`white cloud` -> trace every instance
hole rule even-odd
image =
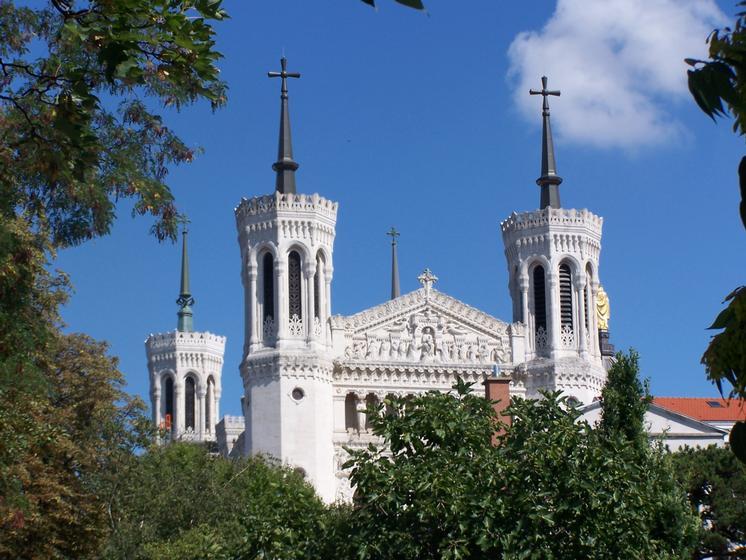
[[[561,99],[550,98],[553,126],[561,137],[574,142],[608,148],[617,147],[632,149],[675,141],[684,128],[672,115],[672,105],[688,96],[685,57],[704,58],[707,53],[706,38],[713,29],[729,23],[713,0],[558,0],[555,12],[541,30],[518,33],[509,49],[510,69],[508,77],[514,87],[514,100],[523,114],[539,124],[540,101],[527,93],[530,88],[539,89],[541,75],[549,76],[549,89],[562,89]]]

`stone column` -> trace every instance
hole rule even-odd
[[[174,384],[174,414],[176,418],[172,419],[173,432],[177,437],[183,433],[185,428],[185,400],[184,381],[182,377],[177,374]]]
[[[553,272],[547,271],[546,278],[547,321],[547,326],[550,351],[550,357],[555,358],[557,352],[560,348],[560,330],[561,326],[559,303],[559,280],[558,275]]]
[[[577,324],[576,334],[579,338],[577,346],[582,357],[587,358],[588,351],[585,318],[585,314],[586,306],[584,294],[584,288],[586,283],[585,275],[577,276],[573,285],[577,296],[575,298],[578,303]]]
[[[305,298],[306,306],[305,320],[304,322],[306,326],[306,340],[310,342],[315,340],[316,336],[314,330],[314,319],[315,315],[314,311],[315,305],[314,275],[316,270],[316,266],[315,262],[307,262],[303,268],[304,282],[307,297]]]
[[[600,285],[598,281],[593,280],[590,284],[589,295],[589,327],[591,334],[591,351],[593,355],[600,358],[600,349],[598,337],[598,323],[597,318],[596,303],[598,295],[598,290]]]
[[[339,432],[346,433],[346,417],[345,404],[346,394],[335,394],[333,398],[333,428],[334,432]]]
[[[260,333],[263,325],[261,319],[258,314],[257,269],[257,263],[252,258],[247,265],[246,274],[248,278],[248,290],[245,295],[246,299],[246,329],[249,334],[248,341],[248,346],[245,351],[252,351],[257,343],[260,339]]]
[[[276,334],[277,346],[279,347],[282,341],[286,340],[288,335],[287,331],[288,317],[287,271],[288,267],[287,262],[278,258],[275,262],[275,276],[274,280],[275,284],[275,307],[274,311],[275,317]]]
[[[161,405],[162,407],[161,398],[161,383],[160,378],[156,378],[153,388],[151,392],[151,399],[152,413],[153,421],[156,427],[160,427],[161,419]]]
[[[197,399],[198,419],[196,423],[196,431],[198,431],[200,440],[204,440],[206,432],[206,421],[205,399],[207,391],[203,383],[200,382],[197,393]]]

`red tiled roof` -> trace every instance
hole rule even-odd
[[[653,403],[661,407],[701,421],[737,421],[746,419],[746,400],[733,399],[729,401],[719,398],[696,398],[674,397],[653,397]]]

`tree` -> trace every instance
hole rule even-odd
[[[649,393],[649,385],[647,381],[641,381],[639,377],[639,355],[634,350],[630,350],[629,354],[618,352],[612,365],[608,372],[607,380],[602,391],[602,415],[599,429],[609,438],[616,436],[639,447],[648,446],[648,438],[644,423],[644,417],[648,406],[652,399]]]
[[[687,493],[692,510],[700,519],[699,538],[694,558],[746,558],[746,468],[734,455],[726,449],[711,446],[697,449],[686,448],[672,455],[677,479]]]
[[[214,48],[213,30],[208,22],[226,18],[218,0],[123,0],[114,2],[51,0],[45,8],[18,7],[11,0],[0,0],[0,159],[0,211],[4,217],[21,216],[50,235],[53,246],[76,244],[108,232],[114,218],[116,201],[133,197],[135,213],[155,216],[154,232],[159,239],[174,237],[177,217],[172,194],[165,181],[169,165],[190,161],[195,154],[169,129],[142,96],[176,107],[206,98],[215,109],[225,102],[225,85],[219,80],[216,62],[221,56]]]
[[[706,61],[691,59],[685,61],[693,68],[688,71],[689,88],[698,106],[714,120],[729,111],[734,117],[733,131],[742,136],[746,133],[746,29],[744,25],[746,12],[740,12],[732,29],[715,30],[708,39],[710,59]],[[730,397],[746,398],[746,285],[737,288],[725,298],[726,307],[717,317],[709,329],[721,331],[713,337],[702,358],[709,379],[715,383],[722,395],[724,381],[731,385]],[[731,433],[731,447],[738,457],[746,464],[746,423],[738,421]],[[741,221],[746,229],[746,155],[740,162],[738,170],[741,199],[739,209]],[[746,1],[739,1],[738,6],[746,6]]]
[[[489,402],[471,393],[468,384],[459,382],[449,394],[429,393],[407,401],[391,398],[388,404],[396,413],[384,415],[382,406],[371,417],[373,432],[383,438],[385,445],[352,452],[349,465],[356,494],[349,520],[349,535],[344,557],[368,559],[434,558],[683,558],[693,546],[696,524],[662,450],[634,446],[620,437],[611,437],[578,420],[579,413],[555,393],[548,393],[539,401],[515,399],[508,409],[513,421],[495,446],[490,442],[495,428],[499,426]]]
[[[178,558],[187,560],[222,559],[285,558],[289,559],[323,557],[315,553],[321,544],[325,511],[323,505],[302,475],[286,467],[271,464],[262,458],[254,457],[242,460],[232,460],[212,456],[205,447],[186,443],[176,443],[163,447],[154,447],[137,459],[136,464],[120,481],[120,487],[112,507],[112,533],[103,555],[108,560],[137,558],[155,560]]]
[[[12,455],[3,457],[2,472],[6,500],[0,507],[3,537],[0,541],[0,556],[16,558],[83,558],[95,555],[108,531],[106,502],[120,470],[125,469],[137,448],[148,441],[147,419],[143,416],[144,404],[123,392],[123,377],[116,367],[116,360],[106,355],[107,347],[83,335],[65,335],[57,333],[50,341],[46,349],[50,354],[39,356],[45,363],[45,390],[33,393],[3,390],[4,404],[0,416],[11,424],[3,427],[3,436],[11,435]]]

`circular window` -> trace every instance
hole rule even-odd
[[[294,400],[299,401],[303,399],[305,395],[305,394],[302,388],[297,387],[292,390],[292,391],[291,395]]]

